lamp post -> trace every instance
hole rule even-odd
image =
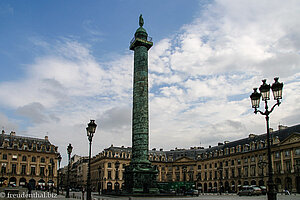
[[[220,167],[217,168],[217,169],[219,173],[219,192],[220,196],[222,193],[222,189],[221,185],[222,181],[222,169],[223,169],[220,163]]]
[[[282,93],[283,83],[279,83],[278,81],[279,77],[274,78],[275,82],[274,82],[271,87],[269,84],[266,84],[266,79],[262,80],[263,84],[259,87],[260,93],[257,92],[257,88],[254,88],[254,92],[250,95],[252,106],[253,109],[254,107],[254,112],[256,115],[259,111],[260,114],[265,116],[267,129],[267,139],[268,159],[268,171],[269,175],[268,182],[268,190],[267,194],[268,196],[268,200],[276,200],[277,198],[277,193],[275,187],[275,185],[273,179],[273,174],[271,156],[270,134],[269,129],[269,114],[273,111],[275,107],[280,105],[280,99],[282,99]],[[269,111],[268,103],[268,100],[270,100],[270,89],[272,89],[273,95],[275,100],[277,101]],[[259,110],[258,110],[260,102],[260,98],[262,98],[262,101],[265,101],[265,111],[263,112]]]
[[[98,169],[98,177],[99,175],[98,182],[98,193],[100,196],[101,190],[101,166],[99,166]]]
[[[67,148],[68,158],[68,166],[67,175],[67,179],[66,194],[66,198],[70,198],[69,193],[69,184],[70,184],[69,182],[70,164],[71,153],[73,148],[71,144],[69,144]]]
[[[258,162],[258,166],[261,170],[261,175],[263,179],[264,176],[264,168],[267,164],[267,162],[261,160]]]
[[[118,181],[119,177],[119,172],[118,172],[120,164],[118,160],[115,164],[116,172],[116,177],[115,175],[116,183]],[[116,193],[120,192],[119,191],[119,188],[115,188]]]
[[[89,143],[89,155],[88,166],[87,183],[87,200],[91,200],[91,178],[90,169],[91,153],[91,147],[92,139],[96,130],[97,125],[95,124],[95,120],[90,120],[89,124],[88,122],[88,127],[86,129],[87,131],[87,135]]]
[[[57,178],[57,195],[59,195],[59,191],[60,181],[59,183],[60,173],[59,172],[61,160],[62,158],[60,154],[58,156],[58,163]]]
[[[49,193],[49,189],[48,178],[48,170],[46,167],[46,180],[45,187],[47,188],[45,188]],[[48,167],[49,167],[49,166],[48,165]]]
[[[51,186],[50,190],[52,194],[53,191],[54,183],[54,168],[55,164],[53,160],[51,160],[51,174],[52,178],[51,176],[52,180]]]

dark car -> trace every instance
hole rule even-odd
[[[239,197],[240,196],[244,195],[247,196],[260,195],[262,194],[262,190],[258,187],[254,186],[243,186],[241,191],[238,192]]]
[[[185,195],[187,195],[198,196],[199,194],[198,190],[192,189],[191,189],[187,191],[186,190]]]

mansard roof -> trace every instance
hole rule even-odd
[[[191,159],[205,159],[210,158],[209,155],[218,152],[225,152],[226,149],[236,148],[240,145],[241,147],[245,146],[249,146],[254,143],[258,144],[259,143],[266,143],[266,133],[259,135],[250,134],[249,137],[233,141],[232,142],[220,143],[216,146],[205,148],[197,147],[189,149],[178,149],[165,151],[161,149],[159,150],[153,149],[149,151],[149,155],[155,157],[155,156],[169,158],[163,161],[174,161],[183,157]],[[277,131],[270,131],[270,137],[274,139],[278,139],[280,143],[291,135],[295,133],[300,133],[300,124],[290,127],[285,127],[281,126]],[[130,147],[115,147],[112,145],[108,148],[104,149],[104,153],[109,151],[113,153],[120,153],[125,152],[131,154],[132,148]],[[266,148],[266,145],[264,145],[261,149]],[[273,145],[277,145],[279,143],[273,143]],[[237,153],[235,150],[233,153]],[[247,150],[250,151],[252,150]]]
[[[52,146],[55,148],[51,151],[57,151],[57,147],[50,143],[47,136],[46,135],[45,139],[36,138],[23,136],[16,136],[14,131],[9,134],[5,134],[3,130],[2,133],[0,135],[0,148],[4,148],[6,143],[7,146],[5,147],[10,148],[14,148],[14,146],[17,146],[17,148],[21,148],[24,146],[22,145],[27,145],[27,148],[30,149],[34,146],[39,150],[43,145],[46,148],[45,151],[49,151],[51,146]]]

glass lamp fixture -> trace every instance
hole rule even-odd
[[[261,94],[257,92],[257,88],[253,88],[254,92],[250,95],[252,106],[252,108],[259,108],[260,102]]]
[[[265,79],[261,81],[264,83],[261,85],[259,89],[262,96],[262,99],[263,101],[271,99],[269,98],[270,94],[270,85],[266,83],[266,79]]]
[[[282,95],[283,83],[279,83],[278,80],[279,78],[278,77],[274,78],[275,82],[273,83],[271,88],[273,93],[274,99],[275,100],[277,100],[282,99]]]

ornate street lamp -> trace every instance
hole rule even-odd
[[[59,195],[59,188],[60,184],[59,180],[60,176],[59,172],[61,160],[62,158],[60,154],[58,156],[58,168],[57,173],[58,171],[57,176],[57,195]]]
[[[261,160],[258,162],[258,166],[261,170],[261,175],[263,179],[264,176],[264,168],[267,164],[267,162]]]
[[[87,200],[91,200],[91,178],[90,169],[91,153],[91,147],[92,139],[96,130],[97,124],[96,126],[95,120],[90,120],[89,124],[88,122],[88,127],[86,128],[88,140],[89,142],[89,157],[88,166],[87,183]]]
[[[67,175],[67,179],[66,194],[66,198],[70,198],[69,193],[69,186],[70,188],[69,184],[71,183],[69,183],[70,163],[72,150],[73,148],[71,144],[69,144],[67,148],[68,158],[68,166]]]
[[[267,194],[268,196],[268,200],[276,200],[277,198],[277,193],[275,187],[275,185],[273,179],[273,174],[271,156],[270,136],[269,129],[269,114],[273,111],[275,107],[280,105],[280,99],[282,99],[282,95],[283,83],[279,83],[278,81],[279,77],[274,78],[275,82],[274,82],[271,87],[270,85],[266,83],[266,79],[262,80],[263,84],[259,87],[260,93],[257,92],[257,88],[254,88],[254,92],[250,95],[252,106],[253,109],[254,107],[254,112],[256,115],[259,111],[259,113],[266,116],[267,136],[268,161],[268,170],[269,174],[268,185],[268,190]],[[275,100],[277,101],[269,111],[268,103],[268,100],[270,100],[270,89],[272,89],[273,95]],[[259,110],[258,110],[260,102],[260,101],[261,96],[262,97],[262,101],[265,101],[265,111],[263,112]]]

